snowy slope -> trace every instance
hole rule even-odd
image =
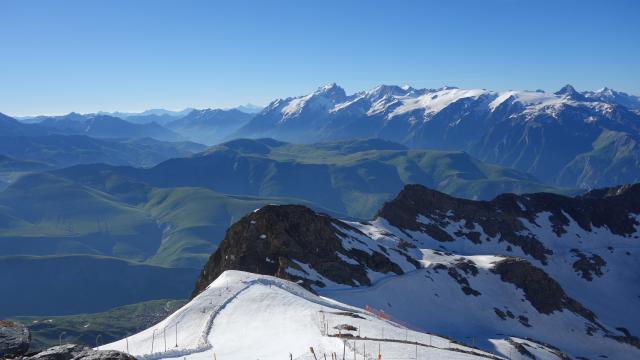
[[[640,311],[640,243],[640,185],[597,191],[575,198],[543,193],[524,195],[505,194],[491,201],[474,201],[454,198],[416,185],[410,185],[378,212],[378,216],[370,222],[339,221],[298,206],[268,206],[245,217],[230,228],[225,239],[203,270],[199,284],[214,279],[229,268],[273,275],[299,283],[323,296],[360,308],[369,307],[410,328],[437,333],[510,357],[513,350],[524,356],[542,351],[553,359],[553,353],[578,358],[640,359]]]
[[[453,343],[447,339],[426,333],[413,331],[363,310],[315,295],[291,282],[272,277],[236,271],[227,271],[188,304],[155,326],[125,339],[100,347],[128,352],[140,359],[289,359],[314,359],[310,351],[311,346],[319,359],[346,351],[349,357],[372,359],[377,357],[379,347],[384,359],[413,359],[417,352],[418,358],[443,359],[492,359],[494,355],[472,348]]]

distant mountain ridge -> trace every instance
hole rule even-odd
[[[532,174],[549,183],[564,186],[577,186],[587,188],[633,182],[640,180],[640,121],[638,97],[606,89],[596,92],[579,92],[569,85],[555,93],[536,91],[514,91],[498,92],[482,89],[462,89],[447,87],[436,89],[418,89],[388,85],[380,85],[370,90],[348,95],[337,84],[329,84],[307,95],[275,100],[235,133],[232,137],[271,137],[282,141],[311,142],[362,137],[379,137],[417,148],[445,150],[463,150],[481,160],[515,168]]]
[[[223,109],[187,109],[180,111],[170,111],[162,109],[152,109],[140,113],[106,112],[83,114],[73,112],[62,116],[40,116],[21,118],[21,124],[28,124],[33,129],[44,133],[71,134],[75,135],[80,134],[100,138],[130,138],[149,137],[167,141],[188,140],[209,145],[213,145],[228,140],[230,135],[246,124],[262,108],[251,104],[235,108]]]
[[[138,167],[148,167],[173,157],[187,156],[206,149],[203,145],[187,142],[164,142],[149,138],[129,139],[98,139],[82,135],[59,135],[51,134],[39,136],[8,136],[0,135],[0,153],[18,160],[27,161],[34,161],[48,164],[54,167],[64,167],[81,164],[102,163],[114,165],[126,165]]]
[[[148,137],[163,141],[175,141],[182,140],[179,135],[169,130],[154,122],[141,124],[132,123],[116,117],[104,115],[83,115],[72,113],[65,116],[55,117],[43,117],[36,125],[44,128],[53,133],[68,135],[85,135],[98,138],[141,138]]]
[[[165,126],[170,129],[193,141],[204,144],[211,145],[217,144],[227,139],[229,135],[236,131],[250,121],[250,119],[255,115],[234,109],[227,110],[217,109],[204,109],[202,110],[194,110],[183,116],[169,122]]]
[[[529,173],[547,184],[564,187],[593,188],[640,181],[640,97],[606,88],[595,91],[578,91],[569,84],[556,92],[532,91],[497,91],[448,87],[436,89],[417,89],[409,86],[379,85],[370,90],[349,94],[336,84],[328,84],[307,95],[275,100],[256,114],[257,108],[186,110],[178,112],[156,109],[137,114],[115,113],[127,120],[118,126],[117,120],[90,125],[71,121],[77,118],[94,118],[102,115],[69,114],[57,120],[44,122],[49,128],[0,121],[0,129],[12,134],[84,133],[96,137],[133,137],[148,136],[163,140],[187,139],[209,145],[240,138],[273,138],[281,141],[304,143],[361,138],[380,138],[400,143],[413,148],[434,150],[463,151],[484,162],[505,166]]]

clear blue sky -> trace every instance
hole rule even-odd
[[[280,0],[231,1],[93,0],[62,1],[0,0],[0,111],[11,115],[52,114],[106,110],[136,111],[149,108],[226,107],[250,102],[264,105],[274,98],[303,94],[325,83],[336,82],[350,92],[366,89],[380,83],[408,84],[418,87],[437,87],[448,85],[496,89],[556,89],[569,82],[581,90],[606,86],[640,95],[640,1],[636,0],[418,0],[412,1],[392,0]]]

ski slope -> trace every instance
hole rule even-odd
[[[238,359],[315,359],[309,348],[313,348],[318,359],[330,358],[333,352],[341,359],[344,351],[347,359],[377,359],[379,350],[383,359],[415,359],[417,354],[418,359],[496,359],[500,358],[486,352],[454,343],[442,337],[411,330],[363,310],[312,294],[296,284],[277,278],[236,271],[226,271],[203,292],[182,308],[155,326],[122,340],[99,347],[127,352],[141,359],[215,359],[219,360]]]

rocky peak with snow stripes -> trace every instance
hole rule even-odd
[[[226,270],[240,270],[259,274],[270,275],[297,282],[311,290],[334,286],[354,287],[371,285],[373,278],[370,274],[402,274],[408,270],[414,270],[420,265],[408,251],[409,244],[398,242],[373,243],[357,228],[350,224],[313,211],[303,206],[295,205],[268,205],[244,217],[229,228],[224,239],[203,269],[193,294],[195,296]]]
[[[300,206],[267,206],[243,218],[229,229],[224,240],[205,266],[195,290],[194,296],[226,270],[240,270],[275,276],[298,283],[319,294],[351,305],[381,309],[394,319],[420,329],[438,332],[459,339],[475,336],[485,349],[491,349],[492,337],[499,333],[552,345],[573,357],[593,355],[628,360],[640,356],[640,321],[635,310],[640,304],[637,283],[640,277],[640,184],[594,191],[574,198],[544,193],[521,195],[503,194],[490,201],[475,201],[455,198],[417,185],[409,185],[392,201],[385,204],[370,222],[354,222],[335,219]],[[554,335],[545,329],[555,328]]]

